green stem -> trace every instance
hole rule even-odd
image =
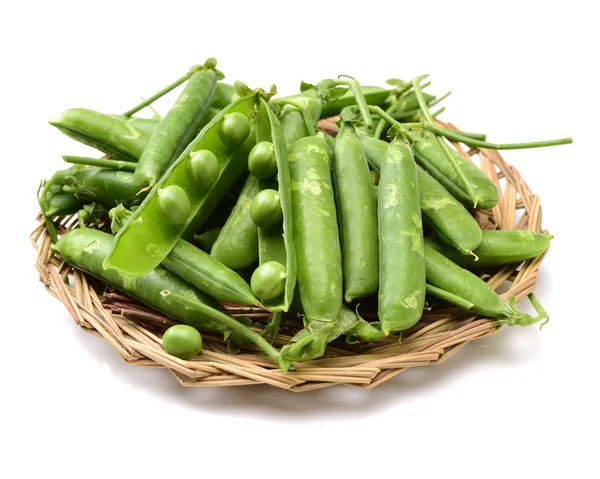
[[[259,347],[274,361],[280,366],[283,371],[287,371],[291,364],[283,359],[275,348],[267,341],[257,333],[249,328],[243,325],[233,318],[207,305],[193,301],[182,295],[165,290],[160,293],[164,296],[172,296],[174,300],[178,301],[188,307],[198,310],[199,304],[203,313],[208,315],[217,321]]]
[[[401,123],[396,120],[388,114],[379,106],[369,105],[368,110],[374,113],[392,125],[396,125],[400,127],[413,128],[421,128],[424,126],[420,122],[410,123]]]
[[[470,302],[465,299],[455,295],[449,292],[429,284],[426,284],[426,293],[466,310],[471,309],[474,305]]]
[[[444,152],[446,157],[457,174],[460,180],[473,203],[474,207],[477,207],[478,199],[473,190],[471,185],[454,157],[451,153],[449,147],[443,139],[436,135],[437,142]],[[420,85],[420,77],[413,80],[415,92],[420,108],[425,120],[423,123],[425,127],[434,126],[434,119],[430,113],[424,99]]]
[[[186,81],[195,73],[202,67],[195,66],[189,70],[186,74],[179,78],[169,85],[165,87],[153,95],[143,101],[139,104],[124,113],[123,116],[130,117],[134,114],[146,107],[173,90]]]
[[[288,105],[292,106],[301,112],[309,136],[314,136],[316,133],[315,126],[315,122],[312,118],[308,109],[301,104],[293,100],[285,98],[281,98],[277,100],[277,104],[282,105]]]
[[[135,171],[136,164],[132,162],[112,160],[101,158],[92,158],[76,156],[63,155],[62,157],[65,162],[72,164],[76,164],[89,166],[102,167],[132,172]]]
[[[468,132],[461,131],[460,133],[464,136],[470,138],[478,140],[485,141],[486,137],[486,134],[482,133],[478,133]],[[450,131],[452,130],[447,130]]]
[[[444,110],[445,112],[445,107],[442,107],[432,114],[432,117],[435,118],[440,115]]]
[[[545,147],[563,145],[572,143],[572,138],[565,138],[561,139],[544,141],[521,143],[506,144],[490,143],[476,139],[470,138],[458,132],[437,127],[431,124],[425,124],[425,128],[438,135],[443,136],[453,141],[463,143],[469,146],[497,150],[504,150],[525,149]]]
[[[419,109],[408,110],[403,112],[396,113],[393,111],[388,112],[396,119],[399,120],[406,118],[411,118],[419,114],[421,110]],[[450,91],[444,95],[429,102],[427,105],[430,108],[435,106],[442,102],[445,99],[451,95]]]
[[[348,86],[350,90],[351,90],[364,122],[368,129],[372,129],[374,125],[370,116],[367,102],[361,90],[359,82],[352,77],[345,75],[341,75],[339,76],[349,78],[349,80],[339,80],[341,79],[334,80],[329,84],[332,86]]]
[[[540,330],[549,320],[549,316],[532,292],[528,296],[534,308],[538,314],[535,316],[531,316],[525,313],[518,311],[515,306],[516,302],[516,298],[512,297],[507,305],[506,319],[498,320],[494,322],[494,326],[505,324],[511,327],[517,325],[525,327],[532,325],[544,319],[546,320],[540,325]]]

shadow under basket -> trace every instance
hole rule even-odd
[[[69,266],[51,250],[51,240],[42,217],[38,216],[38,224],[29,237],[37,252],[36,267],[47,291],[63,303],[77,324],[85,331],[107,341],[127,363],[142,366],[167,368],[183,386],[233,386],[265,384],[297,392],[329,387],[338,384],[367,389],[373,388],[411,367],[435,365],[447,359],[471,341],[495,334],[500,327],[493,327],[493,320],[453,308],[435,306],[424,313],[417,325],[403,332],[401,344],[395,334],[378,343],[347,344],[342,338],[331,343],[321,359],[295,364],[295,370],[285,373],[251,344],[236,354],[229,353],[223,337],[203,332],[203,349],[193,360],[181,360],[166,353],[163,348],[161,338],[164,331],[176,322],[115,291],[103,283]],[[524,229],[541,233],[542,212],[538,196],[533,194],[517,170],[506,163],[497,151],[481,149],[465,150],[462,145],[454,144],[458,151],[471,160],[478,159],[480,168],[490,176],[501,192],[500,203],[491,210],[474,212],[481,229]],[[502,298],[523,298],[535,289],[538,270],[546,253],[523,263],[488,269],[483,277],[494,290],[503,289]],[[271,314],[260,308],[225,304],[232,316],[246,316],[265,325]],[[295,316],[289,316],[273,344],[279,349],[303,326]],[[58,232],[62,233],[78,225],[75,216],[54,218]],[[332,120],[322,120],[319,126],[326,130],[338,130]],[[367,319],[375,319],[376,312],[369,313],[366,307],[359,312]],[[437,121],[440,126],[456,129],[452,124]]]

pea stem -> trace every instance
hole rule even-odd
[[[76,156],[64,155],[62,157],[65,162],[72,164],[110,168],[112,169],[132,172],[135,171],[136,164],[132,162],[112,160],[101,158],[92,158]]]
[[[406,118],[412,118],[416,115],[422,110],[418,109],[414,109],[398,113],[396,113],[393,111],[389,112],[395,119],[400,120]],[[445,99],[451,95],[451,91],[449,91],[441,97],[435,99],[431,101],[427,104],[429,108],[437,105]],[[434,116],[436,115],[431,115]]]
[[[446,157],[452,166],[473,203],[474,207],[477,207],[478,199],[473,190],[471,185],[454,157],[451,153],[449,148],[445,141],[437,134],[435,137],[437,142],[444,152]],[[420,84],[421,78],[417,77],[412,81],[417,99],[422,113],[425,120],[422,125],[427,128],[430,126],[434,126],[434,119],[430,112],[425,102]]]
[[[442,289],[426,283],[426,293],[466,310],[471,309],[474,305],[474,304],[465,299],[451,293]]]
[[[362,117],[365,125],[370,129],[374,127],[369,111],[368,105],[360,87],[360,85],[358,81],[352,77],[347,75],[340,75],[337,80],[332,80],[329,82],[329,86],[347,86],[352,93]],[[340,77],[348,78],[350,80],[341,80]]]
[[[278,104],[284,105],[288,105],[292,106],[301,112],[309,136],[314,136],[316,133],[315,126],[315,122],[312,118],[310,114],[309,110],[300,103],[286,98],[281,98],[277,100]]]
[[[443,136],[453,141],[463,143],[469,146],[497,150],[506,150],[525,149],[545,147],[563,145],[572,143],[572,138],[565,138],[554,140],[521,143],[505,144],[491,143],[466,136],[464,134],[435,126],[431,124],[425,124],[424,127],[434,133],[434,134]]]
[[[494,324],[494,326],[505,324],[511,327],[517,325],[525,327],[532,325],[544,319],[546,320],[540,325],[540,329],[550,320],[548,315],[537,298],[533,293],[529,293],[528,297],[537,313],[539,313],[535,316],[531,316],[525,313],[518,311],[515,306],[516,302],[516,298],[512,297],[507,305],[506,319],[497,320]]]
[[[207,305],[193,301],[180,294],[165,290],[160,293],[164,296],[170,296],[175,300],[192,309],[201,310],[201,312],[212,317],[212,318],[256,345],[260,348],[274,361],[279,365],[285,373],[291,365],[291,363],[283,359],[275,348],[259,334],[235,320],[235,319]]]
[[[193,66],[187,73],[159,91],[124,113],[123,116],[130,117],[134,114],[146,107],[150,105],[154,102],[170,92],[186,81],[195,73],[200,70],[201,67],[197,66]]]

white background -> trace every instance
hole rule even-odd
[[[598,24],[588,2],[334,2],[153,2],[105,2],[3,2],[0,12],[2,184],[0,188],[3,206],[0,368],[0,477],[232,477],[396,477],[543,477],[554,473],[563,477],[598,477],[597,452],[600,402],[596,362],[600,319],[597,306],[598,250],[597,220],[598,162]],[[253,87],[277,84],[282,95],[295,92],[301,79],[309,82],[350,73],[364,83],[381,85],[388,78],[430,73],[435,93],[452,90],[443,117],[470,131],[484,131],[495,141],[524,141],[573,136],[573,146],[505,153],[543,200],[544,226],[556,235],[538,281],[538,296],[552,316],[544,330],[513,328],[469,345],[445,364],[408,371],[370,392],[341,387],[296,395],[268,387],[184,390],[167,372],[126,366],[107,344],[80,331],[60,303],[45,292],[33,269],[34,253],[27,239],[37,208],[34,196],[39,179],[64,166],[59,155],[91,153],[46,124],[49,118],[71,107],[86,107],[106,112],[122,112],[209,56],[216,56],[229,81],[241,79]],[[157,105],[164,114],[173,96]]]

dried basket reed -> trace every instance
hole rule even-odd
[[[349,345],[342,340],[330,343],[323,358],[303,363],[296,363],[296,371],[284,373],[269,359],[250,346],[235,355],[228,353],[223,338],[205,332],[203,349],[199,355],[191,360],[181,360],[166,353],[162,347],[161,336],[173,321],[127,297],[113,291],[109,287],[64,263],[50,248],[51,243],[44,220],[38,215],[38,224],[29,237],[37,253],[35,266],[47,291],[62,302],[75,321],[84,331],[106,340],[122,356],[126,363],[142,366],[167,368],[183,386],[232,386],[267,384],[295,392],[324,388],[339,384],[366,389],[373,388],[411,367],[439,364],[450,357],[471,341],[495,334],[500,329],[492,327],[493,321],[452,308],[433,308],[425,313],[417,325],[404,333],[401,345],[393,335],[378,343]],[[538,196],[533,194],[517,170],[506,163],[497,151],[481,149],[466,150],[461,144],[453,145],[467,159],[478,157],[480,166],[493,180],[502,192],[499,204],[489,211],[476,211],[475,216],[482,229],[524,229],[541,232],[542,212]],[[534,290],[543,255],[525,262],[488,270],[484,278],[493,289],[510,285],[502,297],[516,296],[519,300]],[[236,305],[224,305],[233,316],[250,316],[254,321],[266,322],[270,314],[259,308]],[[303,325],[295,318],[288,318],[275,343],[278,348],[286,343]],[[75,216],[54,219],[59,232],[64,232],[78,225]],[[319,126],[325,130],[337,131],[334,119],[322,120]],[[457,130],[454,125],[437,121],[440,126]]]

